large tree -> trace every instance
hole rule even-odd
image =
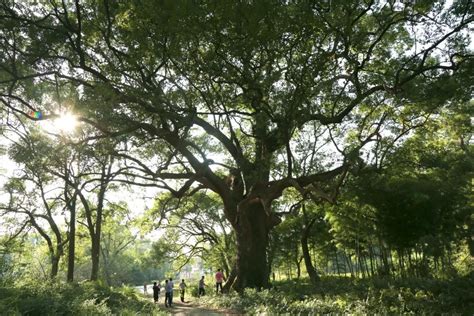
[[[163,1],[75,1],[39,1],[29,5],[11,1],[3,1],[0,8],[0,48],[4,53],[0,58],[0,102],[9,110],[26,115],[32,110],[43,111],[42,120],[57,114],[50,113],[51,93],[58,85],[76,88],[80,96],[73,107],[83,121],[97,127],[97,132],[89,137],[108,137],[128,135],[127,141],[139,149],[121,154],[145,180],[152,180],[178,198],[205,189],[213,190],[222,200],[226,217],[236,232],[237,246],[237,273],[236,288],[268,286],[267,254],[268,232],[281,221],[271,206],[287,188],[295,187],[303,197],[322,198],[333,201],[344,174],[354,166],[363,147],[373,141],[397,141],[408,135],[409,130],[423,123],[438,107],[450,104],[453,100],[467,98],[472,60],[468,48],[468,30],[473,20],[473,4],[469,1],[456,1],[448,8],[444,1],[419,1],[402,6],[383,1],[330,1],[320,5],[316,2],[258,1]]]

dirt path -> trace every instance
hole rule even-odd
[[[165,309],[174,315],[182,315],[205,316],[215,316],[230,315],[234,316],[241,315],[232,311],[222,310],[214,310],[205,308],[197,305],[192,302],[183,303],[179,302],[175,302],[177,303],[173,303],[173,307],[169,309]]]
[[[204,316],[235,316],[244,315],[234,311],[221,309],[217,310],[207,308],[199,305],[197,301],[189,301],[182,303],[177,300],[173,301],[173,308],[166,308],[164,305],[164,296],[161,295],[159,301],[159,307],[160,309],[168,312],[173,315],[181,315]],[[149,292],[143,293],[143,286],[137,286],[136,288],[138,292],[148,299],[152,300],[152,294]]]

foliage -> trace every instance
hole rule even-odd
[[[11,255],[7,253],[0,253],[0,286],[5,286],[13,284],[15,277],[14,268],[14,264],[12,261]]]
[[[162,194],[157,197],[153,206],[146,213],[141,222],[145,230],[162,229],[163,235],[153,243],[149,258],[155,263],[164,266],[171,266],[177,270],[181,270],[185,266],[193,263],[193,258],[200,258],[205,267],[214,270],[222,268],[228,275],[235,260],[235,237],[223,213],[222,206],[217,196],[211,193],[196,193],[195,195],[177,200],[169,197],[169,194]]]
[[[94,315],[133,315],[140,314],[155,315],[160,313],[151,301],[147,301],[140,297],[134,289],[126,288],[110,288],[98,285],[97,283],[65,284],[50,282],[44,283],[32,283],[26,284],[20,287],[10,288],[0,288],[0,314],[5,315]]]
[[[382,279],[364,280],[345,278],[322,278],[318,286],[313,286],[308,283],[288,281],[276,283],[273,289],[258,292],[249,288],[241,295],[234,293],[227,295],[209,296],[201,298],[201,303],[212,307],[227,308],[251,314],[266,314],[270,315],[287,313],[292,314],[349,314],[356,315],[379,314],[396,314],[400,315],[413,314],[443,314],[443,313],[468,315],[474,313],[474,275],[463,278],[443,281],[428,279]]]

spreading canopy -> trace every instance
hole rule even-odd
[[[217,170],[225,169],[243,182],[242,194],[250,194],[257,184],[273,187],[271,197],[277,197],[285,187],[294,186],[304,188],[319,180],[325,180],[342,171],[343,161],[351,151],[380,135],[384,125],[397,123],[393,117],[406,109],[406,120],[414,119],[421,113],[429,113],[450,99],[466,97],[457,81],[463,76],[464,66],[473,65],[467,50],[467,30],[473,19],[470,1],[456,1],[449,10],[444,2],[422,1],[400,8],[381,1],[349,2],[332,1],[328,6],[305,3],[265,2],[165,2],[156,7],[156,3],[135,1],[121,2],[42,2],[32,5],[6,1],[2,3],[1,47],[4,54],[1,61],[1,101],[5,107],[17,113],[27,114],[33,110],[43,111],[45,119],[57,110],[58,97],[55,93],[59,88],[75,89],[79,97],[72,106],[85,121],[96,126],[100,135],[131,134],[149,138],[160,149],[161,165],[153,176],[189,179],[182,193],[195,181],[226,197],[229,187]],[[330,130],[336,144],[327,152],[340,150],[339,164],[333,159],[333,170],[328,173],[318,174],[323,168],[314,155],[313,147],[327,144]],[[172,169],[180,171],[180,176],[164,173]],[[410,110],[410,104],[415,102],[418,108]],[[341,133],[354,134],[350,140]],[[337,124],[344,126],[338,130],[333,127]]]

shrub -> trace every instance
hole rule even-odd
[[[279,283],[272,289],[258,292],[254,290],[245,290],[243,294],[214,295],[201,298],[202,304],[218,308],[227,308],[251,314],[299,314],[303,315],[320,314],[350,314],[354,315],[381,314],[459,314],[473,315],[474,310],[474,281],[472,276],[468,277],[450,280],[416,279],[405,279],[397,280],[385,279],[363,280],[344,278],[323,278],[317,286],[312,286],[308,283],[299,283],[288,281]]]
[[[125,315],[135,315],[140,314],[155,315],[161,312],[152,302],[144,299],[132,288],[110,288],[90,282],[79,284],[64,284],[52,282],[31,286],[24,286],[16,288],[0,288],[0,315],[112,315],[116,314]]]

